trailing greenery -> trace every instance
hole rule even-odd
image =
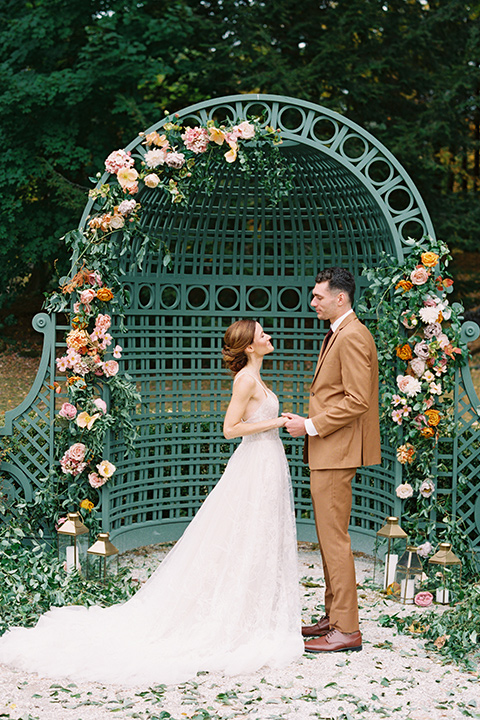
[[[9,522],[0,522],[0,553],[2,560],[0,567],[0,635],[11,626],[33,626],[41,615],[53,606],[74,605],[109,605],[127,600],[138,588],[138,584],[131,580],[126,570],[121,570],[118,576],[108,580],[105,584],[92,580],[88,580],[77,572],[66,573],[58,559],[56,551],[51,547],[36,526],[31,524],[24,504],[17,506],[14,515],[0,502],[0,515],[6,516]]]
[[[480,628],[479,624],[480,610],[480,583],[468,586],[461,601],[453,607],[440,614],[434,611],[423,611],[420,616],[418,612],[405,616],[397,614],[380,616],[379,625],[386,627],[396,627],[400,632],[418,636],[425,640],[427,649],[437,651],[446,658],[470,670],[477,670],[480,657]]]

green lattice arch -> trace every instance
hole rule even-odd
[[[161,255],[150,253],[140,270],[128,271],[135,246],[122,259],[130,300],[126,313],[127,332],[123,336],[115,329],[115,339],[124,347],[123,366],[135,380],[144,400],[135,418],[139,434],[135,455],[126,458],[122,443],[111,438],[107,452],[118,469],[113,479],[102,492],[103,529],[110,531],[120,549],[178,537],[220,475],[235,443],[224,441],[221,430],[232,381],[221,367],[221,342],[226,326],[239,317],[256,317],[273,334],[276,353],[265,361],[264,376],[279,396],[282,406],[302,413],[323,332],[308,303],[314,275],[320,267],[339,264],[350,268],[358,280],[358,293],[362,293],[364,279],[360,277],[363,265],[375,265],[384,249],[401,260],[410,250],[409,239],[435,233],[422,199],[404,169],[381,143],[354,123],[328,109],[295,99],[268,95],[240,95],[206,101],[178,112],[178,122],[191,125],[204,124],[211,118],[220,120],[262,115],[264,123],[280,129],[284,140],[281,151],[291,159],[294,169],[293,188],[288,197],[272,208],[255,177],[245,175],[235,164],[216,163],[212,192],[207,195],[202,189],[193,194],[188,208],[172,204],[169,196],[144,187],[140,194],[143,229],[168,244],[174,261],[171,271],[164,268]],[[355,482],[351,526],[357,548],[370,541],[386,516],[401,511],[394,492],[401,469],[391,448],[384,447],[382,465],[359,472]],[[299,538],[315,539],[306,468],[301,461],[301,442],[283,437],[292,472]],[[453,475],[447,491],[455,493],[456,508],[467,516],[472,536],[480,536],[480,511],[475,492],[465,491]],[[474,419],[462,422],[465,432],[455,445],[444,446],[452,471],[472,456],[470,435],[475,432]],[[475,394],[466,384],[467,370],[457,382],[459,406],[464,404],[464,415],[474,417]],[[126,149],[141,160],[146,150],[138,136]],[[92,201],[87,204],[81,226],[95,208]],[[147,129],[159,131],[170,118],[166,118]],[[19,472],[24,458],[23,451],[14,459]],[[52,329],[49,352],[54,353],[55,339]],[[26,476],[33,483],[38,481],[30,469]],[[109,181],[106,173],[98,183]],[[40,384],[46,386],[45,374]]]

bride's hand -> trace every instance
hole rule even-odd
[[[277,418],[277,427],[280,428],[285,427],[286,421],[287,423],[288,418],[283,416],[281,416]]]

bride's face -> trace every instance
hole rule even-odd
[[[265,333],[261,325],[257,321],[256,325],[253,343],[252,344],[253,352],[258,355],[263,357],[265,355],[273,352],[274,348],[271,342],[271,336]]]

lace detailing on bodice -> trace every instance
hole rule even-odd
[[[254,423],[263,421],[278,417],[279,409],[279,402],[277,396],[269,389],[263,402],[251,416],[244,422],[249,423]],[[255,441],[261,441],[266,440],[279,439],[279,431],[277,427],[270,430],[245,436],[242,441],[243,443]]]

